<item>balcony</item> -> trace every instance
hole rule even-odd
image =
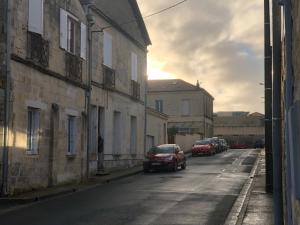
[[[28,33],[28,45],[27,54],[29,59],[38,64],[44,67],[48,67],[49,63],[49,41],[43,39],[43,38],[40,34],[29,32]]]
[[[131,96],[135,99],[140,99],[140,84],[137,82],[133,80],[131,80]]]
[[[70,79],[72,80],[81,82],[82,80],[82,62],[81,58],[68,52],[67,51],[65,56],[66,66],[66,76]]]
[[[103,66],[103,84],[104,88],[110,89],[114,89],[115,87],[115,70],[112,69],[104,65]]]

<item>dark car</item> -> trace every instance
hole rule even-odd
[[[196,141],[192,148],[192,156],[203,155],[212,155],[216,153],[216,149],[214,144],[212,140],[210,139],[206,139],[202,140]]]
[[[187,168],[186,167],[186,158],[183,151],[182,152],[180,148],[178,145],[174,144],[164,144],[166,145],[162,145],[154,147],[153,147],[149,150],[147,154],[146,159],[143,163],[144,172],[148,172],[151,170],[159,170],[164,169],[168,170],[177,171],[177,170],[179,166],[183,169]]]
[[[265,141],[262,139],[258,140],[257,140],[254,145],[254,148],[264,148],[265,146]]]
[[[220,143],[222,150],[223,151],[227,151],[228,149],[228,145],[225,139],[220,139]]]

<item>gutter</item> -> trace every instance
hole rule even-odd
[[[285,120],[289,122],[290,110],[293,105],[293,80],[294,80],[292,56],[292,19],[291,10],[292,12],[291,0],[284,0],[284,9],[285,31],[285,53],[286,57],[285,61],[286,65],[285,94]],[[286,175],[286,188],[285,195],[287,207],[286,214],[286,219],[288,224],[292,224],[293,220],[292,202],[292,198],[291,193],[293,193],[293,181],[292,174],[293,165],[292,161],[294,157],[292,156],[294,155],[292,145],[290,142],[290,138],[292,135],[290,131],[288,123],[285,123],[285,138],[286,148],[285,146],[286,153],[286,157],[285,162],[287,171],[285,171]]]
[[[273,158],[273,182],[274,204],[274,225],[280,225],[284,224],[283,219],[283,208],[282,173],[282,116],[281,109],[282,111],[281,102],[281,87],[282,89],[281,82],[281,31],[281,8],[278,0],[273,0],[272,3],[273,30],[273,128],[272,132]]]

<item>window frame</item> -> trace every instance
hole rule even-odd
[[[75,55],[77,55],[77,44],[76,46],[77,40],[77,36],[76,38],[78,31],[77,32],[78,26],[78,21],[71,16],[69,14],[67,17],[67,51],[72,54]]]
[[[156,111],[161,112],[159,113],[163,113],[163,100],[159,99],[157,100],[155,100],[155,107]]]
[[[40,132],[40,114],[41,110],[39,108],[29,107],[27,109],[27,147],[26,154],[29,155],[38,155],[39,153]],[[36,122],[38,123],[36,126]],[[36,134],[36,138],[35,136]]]
[[[77,128],[76,123],[76,116],[70,115],[68,115],[67,118],[67,156],[75,156],[76,154],[76,132]],[[73,129],[71,133],[71,125],[73,123],[72,127]]]

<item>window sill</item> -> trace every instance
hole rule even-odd
[[[76,154],[74,153],[67,153],[66,157],[69,159],[74,159],[76,156]]]
[[[26,151],[26,155],[31,156],[38,156],[40,154],[30,151]]]

